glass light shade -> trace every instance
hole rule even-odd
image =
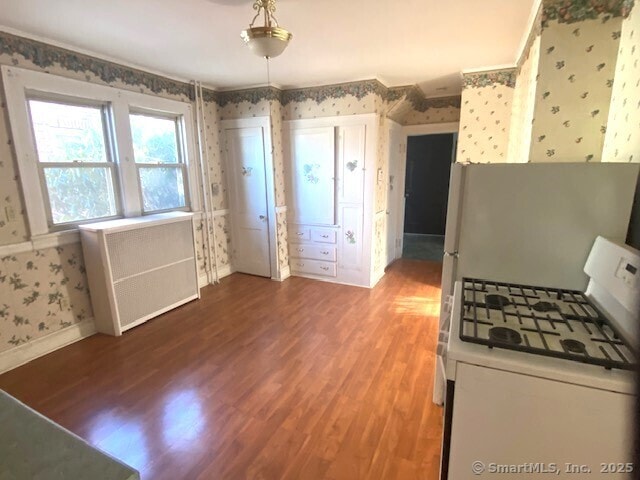
[[[267,58],[273,58],[278,56],[284,51],[292,37],[292,34],[286,30],[278,27],[253,27],[246,30],[242,31],[241,36],[251,51],[257,55]]]

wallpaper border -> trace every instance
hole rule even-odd
[[[90,73],[107,84],[119,82],[132,87],[144,87],[153,93],[185,97],[192,101],[195,97],[193,84],[172,79],[67,49],[0,30],[0,55],[9,55],[13,65],[19,65],[18,56],[45,70],[56,65],[63,69],[77,73],[85,73],[87,82],[91,80]],[[417,85],[387,87],[377,79],[366,80],[301,88],[283,89],[272,87],[263,87],[224,91],[203,88],[203,99],[208,102],[214,102],[223,107],[229,104],[245,102],[256,104],[264,100],[280,102],[284,106],[293,102],[313,101],[318,104],[330,99],[337,99],[352,96],[359,100],[371,94],[376,95],[386,102],[396,101],[406,99],[416,111],[423,112],[433,108],[460,107],[460,96],[435,97],[427,98]]]
[[[164,93],[177,96],[181,95],[193,100],[193,86],[190,84],[115,63],[35,40],[0,31],[0,54],[5,54],[13,57],[17,55],[43,69],[58,65],[64,69],[74,72],[91,73],[108,84],[118,81],[130,86],[144,86],[152,92],[157,94]],[[12,63],[17,66],[18,60],[13,58]]]
[[[468,73],[463,73],[463,90],[467,88],[481,88],[500,84],[511,88],[515,87],[517,68],[509,68],[507,69],[502,69]]]
[[[543,0],[543,5],[541,21],[542,28],[549,27],[549,22],[555,20],[559,23],[567,23],[569,24],[586,20],[592,20],[600,18],[601,14],[611,17],[620,17],[627,18],[634,5],[634,0]],[[603,22],[609,18],[603,17]]]

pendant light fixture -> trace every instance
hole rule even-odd
[[[273,58],[279,55],[284,51],[293,35],[285,29],[278,26],[278,23],[274,15],[276,9],[275,0],[255,0],[253,7],[257,12],[248,29],[242,31],[241,36],[252,52],[262,57],[269,58]],[[264,17],[264,26],[254,26],[255,22],[262,13]]]

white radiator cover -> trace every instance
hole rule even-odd
[[[118,336],[123,332],[167,311],[199,297],[198,279],[192,214],[183,212],[172,212],[153,215],[94,223],[80,226],[81,237],[97,332]]]

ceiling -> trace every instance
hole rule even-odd
[[[284,88],[310,86],[377,78],[388,86],[418,84],[428,96],[443,96],[460,92],[460,70],[514,63],[525,31],[534,0],[292,0],[278,0],[276,16],[281,25],[293,33],[293,41],[281,56],[271,60],[271,83]],[[82,51],[184,80],[201,80],[204,84],[221,89],[243,88],[266,84],[266,63],[249,52],[238,34],[253,18],[252,0],[120,0],[98,1],[76,0],[2,0],[0,28]]]

